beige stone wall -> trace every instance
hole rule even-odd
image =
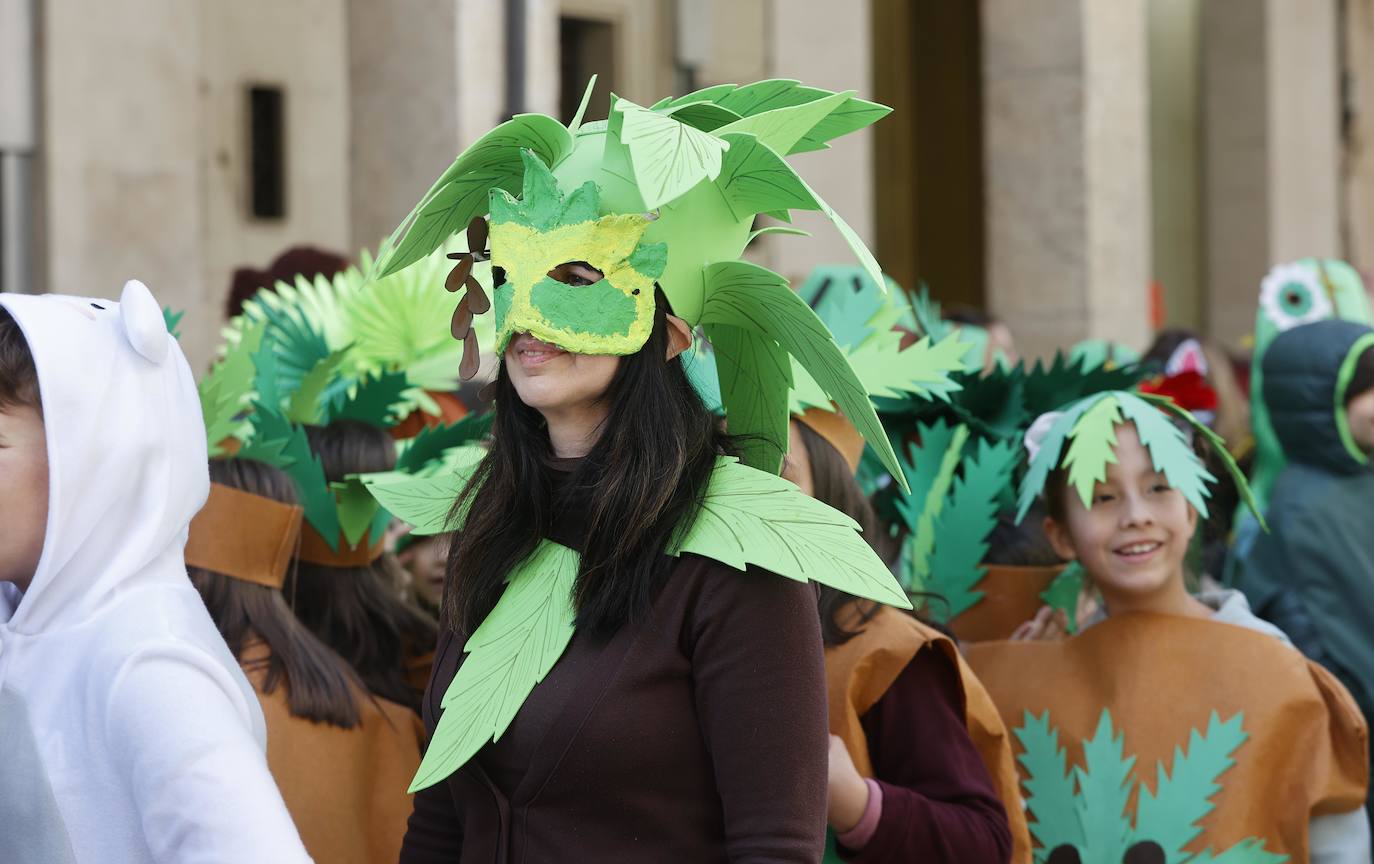
[[[985,0],[982,7],[988,297],[992,311],[1009,324],[1023,353],[1042,356],[1089,336],[1111,339],[1139,349],[1148,338],[1149,206],[1144,8],[1140,0],[1103,4],[1082,0],[1047,0],[1035,4],[1009,0]]]
[[[232,3],[140,0],[111,5],[55,0],[45,4],[43,106],[48,290],[114,297],[127,277],[142,278],[163,303],[185,311],[183,345],[197,369],[211,359],[232,268],[242,264],[263,266],[287,245],[305,242],[345,251],[349,248],[347,159],[348,121],[342,0],[304,0],[288,4],[257,0]],[[253,222],[246,216],[246,85],[259,82],[284,86],[286,94],[287,218],[279,222]]]

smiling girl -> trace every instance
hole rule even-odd
[[[1211,848],[1252,860],[1369,861],[1369,834],[1361,807],[1367,782],[1366,724],[1346,691],[1328,671],[1302,657],[1275,628],[1256,619],[1237,591],[1193,597],[1184,581],[1184,559],[1215,480],[1195,452],[1190,435],[1221,442],[1182,409],[1125,392],[1110,392],[1083,399],[1033,427],[1026,444],[1031,456],[1019,499],[1023,514],[1042,491],[1047,503],[1046,533],[1061,556],[1078,561],[1103,601],[1103,612],[1073,638],[1052,641],[1039,623],[1022,634],[1031,640],[970,646],[969,659],[1021,744],[1021,766],[1035,838],[1053,862],[1170,861]],[[1248,489],[1229,457],[1220,457],[1248,499]]]

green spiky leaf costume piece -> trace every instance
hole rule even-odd
[[[713,344],[721,398],[732,434],[748,436],[742,455],[747,464],[776,474],[787,445],[788,390],[793,384],[789,357],[795,357],[825,397],[839,406],[903,484],[897,460],[860,379],[827,330],[781,276],[740,260],[759,212],[782,217],[794,209],[819,211],[828,217],[870,277],[881,286],[883,277],[872,255],[841,217],[798,175],[785,156],[826,147],[826,142],[880,119],[889,109],[853,97],[787,81],[767,81],[743,87],[725,85],[644,107],[613,96],[608,121],[565,127],[548,117],[522,114],[494,129],[456,159],[391,236],[374,272],[394,275],[433,252],[476,217],[491,217],[491,259],[508,277],[491,297],[500,329],[496,348],[518,330],[580,353],[629,354],[643,346],[652,323],[654,282],[666,293],[675,314],[704,331]],[[605,274],[601,281],[574,289],[544,275],[554,266],[584,260]]]
[[[576,553],[546,541],[511,574],[504,594],[464,648],[469,656],[443,698],[444,712],[412,787],[414,791],[440,781],[462,766],[482,746],[505,730],[534,686],[545,676],[571,639],[574,618],[571,590],[579,567]],[[797,581],[814,581],[863,597],[910,609],[906,596],[850,518],[799,491],[789,482],[722,455],[713,470],[697,517],[675,540],[671,555],[689,553],[712,558],[741,571],[752,564]],[[480,468],[475,458],[433,477],[409,477],[397,471],[358,478],[387,509],[414,525],[418,534],[460,529],[465,512],[452,513],[454,501]]]
[[[1186,434],[1168,418],[1174,417],[1216,445],[1221,440],[1188,412],[1166,400],[1116,390],[1092,395],[1067,407],[1056,419],[1042,439],[1021,484],[1017,517],[1021,520],[1043,490],[1051,472],[1060,467],[1067,470],[1067,483],[1074,489],[1085,507],[1091,507],[1094,484],[1106,477],[1107,465],[1115,463],[1116,427],[1127,421],[1134,425],[1142,445],[1147,449],[1155,469],[1205,518],[1208,513],[1209,484],[1216,481],[1193,450]],[[1215,450],[1245,500],[1252,501],[1245,477],[1223,446]]]
[[[1071,635],[1077,632],[1078,626],[1077,618],[1079,597],[1085,584],[1085,572],[1079,562],[1075,561],[1065,566],[1046,589],[1040,594],[1040,598],[1047,606],[1064,614],[1067,632]]]
[[[1151,772],[1135,770],[1135,756],[1127,756],[1124,737],[1116,732],[1110,712],[1104,708],[1093,736],[1082,742],[1083,764],[1068,769],[1068,757],[1047,712],[1038,717],[1027,711],[1022,725],[1013,731],[1024,751],[1019,758],[1027,776],[1023,782],[1032,833],[1039,846],[1035,861],[1044,863],[1055,850],[1070,847],[1081,861],[1119,862],[1136,843],[1158,844],[1169,864],[1201,864],[1224,861],[1234,864],[1278,864],[1288,858],[1268,851],[1260,839],[1248,838],[1220,853],[1188,851],[1202,832],[1199,823],[1213,808],[1212,800],[1221,789],[1221,778],[1234,764],[1233,754],[1246,740],[1241,713],[1224,722],[1213,711],[1205,732],[1192,731],[1185,751],[1181,745],[1175,749],[1171,766],[1156,764],[1154,789],[1134,779],[1138,773],[1148,778]]]
[[[909,532],[906,551],[905,582],[910,588],[922,590],[930,575],[930,556],[934,546],[936,528],[968,438],[968,429],[962,425],[950,427],[939,421],[932,425],[919,428],[919,444],[911,443],[903,467],[911,491],[898,499],[897,511],[906,524]]]

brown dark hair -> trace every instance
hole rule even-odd
[[[890,562],[896,555],[895,544],[877,516],[871,503],[864,495],[843,455],[822,436],[805,423],[793,421],[807,450],[811,467],[813,497],[854,519],[860,526],[864,538],[885,562]],[[878,613],[880,605],[872,601],[860,600],[857,616],[841,616],[841,612],[858,598],[836,588],[822,585],[819,589],[818,605],[824,643],[827,647],[844,644],[862,632],[846,625],[861,627]],[[841,623],[840,617],[849,618],[847,622]]]
[[[12,407],[27,407],[41,413],[42,408],[37,374],[31,351],[18,324],[5,308],[0,307],[0,410]]]
[[[640,352],[623,357],[603,398],[609,408],[602,435],[574,470],[557,499],[548,465],[553,455],[542,415],[520,399],[501,361],[497,373],[492,447],[455,504],[455,511],[471,501],[468,518],[450,548],[443,621],[461,632],[471,633],[494,607],[512,570],[531,553],[553,524],[554,514],[573,506],[567,496],[590,496],[584,508],[586,529],[574,593],[578,627],[603,636],[646,614],[675,559],[666,554],[676,532],[691,525],[718,455],[732,450],[677,358],[666,362],[668,302],[658,289],[652,332]]]
[[[433,651],[438,638],[435,621],[401,598],[381,560],[365,566],[339,568],[300,561],[288,589],[297,615],[311,631],[349,663],[371,694],[419,710],[422,692],[411,685],[408,674],[409,660]],[[396,463],[395,445],[385,429],[355,420],[340,420],[323,427],[305,427],[312,451],[319,456],[328,481],[341,482],[347,475],[391,470]]]
[[[262,690],[269,695],[281,684],[286,684],[288,709],[293,716],[346,729],[357,726],[360,718],[356,694],[361,686],[350,668],[295,617],[279,589],[238,580],[224,574],[196,567],[187,567],[191,582],[198,589],[214,622],[236,658],[241,658],[247,643],[259,638],[270,648]],[[289,504],[297,504],[297,494],[288,475],[261,462],[235,459],[217,459],[210,462],[210,476],[213,482]]]

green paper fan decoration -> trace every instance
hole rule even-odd
[[[590,181],[598,191],[595,217],[650,217],[640,247],[667,244],[666,262],[656,280],[679,317],[704,330],[714,349],[721,402],[732,434],[746,436],[743,458],[750,465],[777,474],[787,445],[788,390],[792,385],[791,358],[796,358],[826,398],[843,411],[901,482],[897,459],[857,373],[829,331],[781,275],[741,260],[759,213],[786,219],[790,210],[813,210],[825,214],[875,285],[884,281],[875,259],[851,228],[801,177],[786,156],[825,148],[830,140],[865,127],[888,113],[887,108],[854,97],[779,79],[745,86],[721,85],[644,107],[613,95],[607,122],[563,124],[538,114],[518,115],[485,135],[444,171],[388,240],[372,271],[378,278],[401,272],[492,212],[492,201],[533,194],[522,206],[533,210],[554,193],[542,182],[526,188],[527,172],[548,169],[561,196],[573,196]],[[487,307],[479,297],[454,325],[459,333]],[[569,308],[541,310],[548,319],[587,312]],[[452,277],[464,277],[473,260],[459,260]],[[504,287],[495,287],[491,302],[500,313]],[[621,302],[603,290],[600,303]]]
[[[1209,485],[1217,481],[1193,450],[1187,434],[1170,419],[1170,415],[1208,440],[1247,503],[1253,501],[1244,476],[1217,435],[1185,410],[1166,399],[1144,396],[1122,391],[1110,391],[1089,396],[1068,407],[1060,414],[1040,441],[1020,487],[1017,518],[1022,520],[1036,498],[1042,493],[1050,474],[1059,466],[1068,470],[1068,482],[1086,507],[1091,507],[1093,486],[1105,477],[1108,464],[1115,463],[1116,425],[1132,422],[1155,467],[1174,489],[1178,489],[1204,519],[1208,514]]]

